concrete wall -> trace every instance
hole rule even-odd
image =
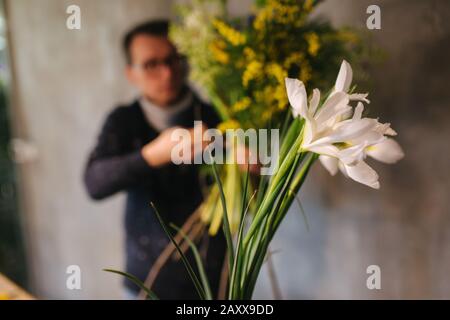
[[[386,60],[368,71],[373,80],[371,92],[371,111],[383,120],[392,122],[406,153],[406,158],[396,166],[375,165],[381,176],[382,190],[375,191],[340,177],[331,177],[317,164],[301,196],[310,225],[310,232],[305,231],[303,219],[297,208],[293,207],[271,249],[284,249],[274,256],[276,269],[280,275],[280,284],[284,298],[450,298],[450,285],[447,280],[450,263],[450,223],[448,191],[450,187],[448,164],[450,152],[445,149],[447,145],[450,96],[447,88],[450,78],[449,64],[445,61],[450,54],[450,28],[446,20],[450,13],[450,4],[444,0],[435,1],[405,0],[370,1],[328,0],[318,10],[338,25],[349,24],[365,29],[366,9],[369,4],[379,4],[382,9],[382,30],[370,32],[376,42],[386,53]],[[106,112],[118,102],[130,99],[134,95],[122,75],[122,60],[119,44],[122,33],[136,22],[150,17],[170,15],[170,1],[118,0],[73,1],[53,0],[8,0],[7,7],[13,54],[16,96],[13,108],[16,136],[32,141],[39,150],[39,159],[20,167],[33,285],[34,293],[45,298],[120,298],[120,282],[118,277],[102,272],[102,267],[122,267],[122,238],[121,215],[123,198],[119,196],[101,203],[92,203],[86,197],[81,181],[82,167]],[[83,273],[82,291],[68,291],[65,286],[65,266],[79,264]],[[82,9],[82,31],[70,31],[65,28],[65,9],[70,4],[79,4]],[[382,291],[369,291],[366,287],[366,266],[378,264],[382,271]],[[256,297],[271,298],[267,277],[263,276],[258,284]],[[240,2],[232,1],[233,12],[240,13]],[[245,1],[244,6],[248,10],[250,1]]]
[[[121,298],[120,277],[100,271],[107,266],[123,269],[122,222],[123,196],[119,195],[102,202],[94,203],[87,198],[81,179],[83,166],[108,111],[121,102],[128,102],[136,94],[124,79],[121,41],[123,33],[134,25],[146,19],[171,16],[172,1],[168,0],[38,0],[8,0],[6,6],[15,81],[15,91],[13,109],[15,136],[33,143],[38,150],[40,156],[34,161],[20,166],[23,206],[25,218],[32,290],[38,297],[71,299],[82,298]],[[66,286],[66,267],[73,264],[80,265],[82,272],[82,291],[67,291]],[[82,30],[67,30],[66,25],[66,8],[73,3],[81,7]],[[231,1],[230,7],[232,14],[249,7],[249,1]]]
[[[325,298],[450,299],[450,282],[447,277],[450,266],[450,180],[448,138],[450,134],[450,92],[448,88],[450,81],[450,25],[447,20],[450,15],[450,3],[444,0],[428,1],[395,0],[371,1],[329,0],[321,5],[318,13],[329,18],[336,25],[350,25],[365,29],[367,16],[366,8],[373,3],[381,7],[382,29],[369,32],[375,44],[384,51],[385,59],[368,70],[372,80],[370,114],[380,116],[380,120],[390,122],[399,133],[398,140],[404,148],[407,157],[396,165],[390,166],[372,162],[380,175],[381,190],[375,191],[339,176],[332,177],[317,163],[301,197],[310,223],[310,232],[305,231],[298,208],[293,208],[273,244],[273,249],[286,248],[274,256],[276,272],[290,275],[279,280],[284,297]],[[381,290],[368,290],[366,286],[366,267],[373,264],[381,266]],[[271,298],[268,280],[263,278],[260,282],[258,297]]]
[[[122,196],[117,196],[104,202],[94,203],[88,200],[82,184],[82,171],[87,155],[93,144],[106,114],[116,103],[128,101],[134,94],[124,79],[120,41],[124,32],[136,23],[149,18],[170,16],[170,1],[81,0],[77,1],[47,0],[7,0],[7,7],[16,82],[16,100],[13,107],[15,119],[16,135],[34,143],[39,151],[38,159],[21,167],[21,172],[31,268],[34,293],[43,298],[120,298],[120,277],[100,271],[106,266],[122,269]],[[66,265],[77,264],[82,268],[82,291],[68,291],[65,285]],[[66,28],[66,7],[74,3],[81,7],[82,29],[71,31]]]

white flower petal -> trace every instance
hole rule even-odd
[[[339,169],[346,178],[349,178],[348,173],[347,173],[345,165],[341,162],[339,160],[338,167]]]
[[[305,121],[304,132],[303,139],[302,143],[305,145],[310,144],[314,137],[316,127],[315,122],[312,118],[311,121]]]
[[[379,123],[374,130],[381,133],[381,134],[386,135],[394,136],[397,135],[397,132],[390,127],[390,123]]]
[[[378,144],[368,147],[366,151],[366,154],[379,161],[390,164],[395,163],[404,157],[404,153],[401,147],[394,139],[389,138]]]
[[[334,176],[338,171],[338,162],[339,162],[337,158],[332,157],[324,155],[318,156],[321,163],[327,170],[330,174]]]
[[[338,113],[341,115],[339,112],[347,108],[348,102],[349,102],[347,94],[341,92],[337,92],[329,97],[324,104],[320,109],[317,114],[314,118],[316,119],[318,126],[326,122],[331,119],[335,119]]]
[[[346,112],[341,115],[340,119],[337,120],[340,121],[346,120],[350,118],[351,118],[351,117],[353,113],[353,108],[349,106],[349,108]]]
[[[289,101],[293,109],[294,118],[299,115],[307,119],[310,118],[308,113],[307,106],[307,96],[305,87],[303,83],[297,79],[285,78],[285,82],[288,98]]]
[[[352,120],[360,120],[362,118],[362,114],[364,109],[364,105],[360,102],[359,102],[356,107],[353,116]]]
[[[376,126],[377,122],[375,119],[365,118],[357,121],[350,120],[346,120],[341,122],[337,124],[335,130],[330,134],[311,143],[312,146],[316,145],[336,143],[344,142],[350,141],[369,132]]]
[[[363,101],[369,104],[370,102],[371,101],[367,99],[368,94],[367,93],[363,94],[358,93],[354,93],[349,95],[349,99],[352,101]]]
[[[352,69],[350,65],[347,61],[343,60],[340,69],[335,85],[335,91],[338,92],[340,91],[344,92],[348,92],[348,89],[349,91],[352,80],[352,73],[353,75]]]
[[[313,94],[309,104],[310,106],[309,108],[311,116],[312,115],[314,115],[316,111],[320,101],[320,92],[318,89],[314,89],[313,92]]]
[[[323,155],[334,157],[337,157],[339,150],[338,148],[332,145],[317,145],[319,146],[308,147],[306,146],[304,147],[305,149],[318,154]]]
[[[371,130],[350,140],[349,142],[354,145],[357,144],[363,144],[363,143],[369,146],[375,145],[384,141],[386,138],[384,135],[374,130]]]
[[[374,170],[368,165],[363,161],[361,161],[354,165],[346,165],[345,168],[347,173],[350,178],[358,182],[373,188],[375,189],[379,189],[380,185],[378,181],[378,175],[375,170]]]
[[[352,112],[352,107],[347,105],[341,108],[337,108],[336,112],[327,120],[324,122],[320,123],[320,127],[319,125],[317,129],[318,132],[322,132],[327,129],[330,129],[327,131],[331,132],[334,130],[334,126],[338,123],[344,121],[342,120],[348,118],[345,116]]]
[[[356,145],[340,150],[337,156],[341,162],[342,162],[346,165],[351,165],[360,161],[364,160],[365,156],[365,150],[367,146],[366,142],[361,144]]]
[[[338,153],[339,153],[339,149],[331,144],[327,145],[315,146],[314,147],[308,148],[308,150],[315,153],[332,157],[337,157]]]
[[[384,134],[386,135],[395,136],[397,135],[397,133],[394,129],[393,130],[390,126],[385,132]]]

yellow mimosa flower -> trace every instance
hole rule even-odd
[[[308,44],[308,51],[311,56],[316,56],[320,48],[320,43],[318,35],[316,33],[310,32],[312,33],[307,33],[305,36],[305,38]]]
[[[236,46],[244,44],[246,41],[246,37],[240,32],[228,25],[222,21],[217,19],[214,19],[212,23],[213,23],[213,25],[221,36],[223,37],[233,45]]]

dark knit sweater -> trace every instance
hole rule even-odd
[[[139,102],[136,101],[130,105],[117,107],[108,115],[98,138],[97,143],[90,155],[85,168],[84,179],[87,190],[91,198],[98,200],[108,197],[120,191],[125,191],[127,195],[124,221],[126,233],[126,271],[136,276],[144,281],[152,265],[169,241],[149,203],[154,203],[166,223],[171,222],[180,227],[202,201],[202,195],[198,175],[198,165],[179,165],[169,164],[159,168],[151,168],[143,158],[140,151],[143,146],[157,137],[159,133],[147,123]],[[160,272],[152,287],[153,291],[162,299],[194,299],[198,296],[186,270],[181,261],[175,262],[170,259]],[[210,280],[213,294],[217,292],[226,246],[223,232],[214,237],[204,236],[198,246],[206,248],[205,268]],[[174,125],[192,128],[194,120],[202,120],[209,127],[215,127],[219,120],[213,109],[194,96],[192,105],[174,119]],[[137,293],[138,287],[128,280],[124,280],[127,287]],[[188,257],[195,269],[192,254],[188,252]]]

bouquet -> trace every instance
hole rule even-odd
[[[253,16],[237,18],[230,18],[226,11],[226,0],[195,0],[188,4],[177,7],[179,20],[171,27],[171,37],[181,53],[187,56],[191,67],[191,80],[203,90],[220,116],[222,121],[218,128],[223,134],[228,129],[281,129],[281,137],[285,134],[292,117],[288,104],[288,98],[285,88],[284,78],[289,77],[299,79],[306,85],[323,89],[332,85],[335,70],[337,69],[342,58],[357,60],[357,54],[361,51],[362,43],[355,32],[345,29],[334,29],[329,24],[309,17],[320,1],[310,0],[277,0],[257,1]],[[241,196],[245,183],[244,175],[233,160],[227,159],[226,165],[218,165],[219,174],[223,181],[231,233],[236,234],[241,218],[240,212]],[[215,184],[205,192],[205,201],[199,209],[201,221],[209,225],[209,234],[216,234],[221,224],[223,208],[219,198],[219,187]],[[267,179],[261,177],[249,185],[246,196],[251,196],[255,189],[262,190],[267,186]],[[229,139],[227,146],[231,150],[228,154],[233,157],[239,147],[248,144],[242,139]],[[250,149],[250,153],[257,154],[256,150]]]
[[[375,189],[380,187],[378,174],[367,163],[367,157],[393,164],[403,157],[403,150],[392,137],[397,134],[388,123],[382,123],[377,119],[364,116],[364,105],[369,103],[368,94],[355,93],[356,87],[352,85],[353,69],[344,58],[356,60],[355,53],[361,44],[355,33],[347,30],[336,30],[327,24],[309,19],[311,12],[319,1],[307,0],[275,0],[259,1],[255,16],[231,19],[226,14],[226,0],[195,0],[192,5],[179,8],[181,19],[173,28],[170,34],[180,51],[187,56],[192,67],[191,78],[203,88],[223,121],[218,128],[223,133],[232,130],[275,130],[280,149],[271,149],[277,161],[271,174],[258,176],[259,181],[253,185],[249,170],[241,170],[234,158],[242,147],[249,147],[245,139],[233,138],[228,140],[227,161],[221,165],[211,153],[212,164],[208,166],[215,182],[207,191],[206,199],[188,222],[190,230],[198,230],[193,233],[186,228],[171,225],[179,233],[174,237],[159,215],[157,208],[153,206],[161,224],[186,267],[201,299],[213,299],[203,264],[195,244],[195,238],[203,228],[191,228],[194,220],[200,219],[202,225],[208,225],[209,234],[215,235],[222,226],[227,243],[227,268],[226,299],[251,299],[259,274],[268,252],[270,243],[300,190],[312,166],[318,160],[333,176],[340,171],[346,177]],[[156,298],[148,283],[142,283],[131,275],[119,271],[109,270],[126,276],[139,285],[148,298]],[[184,253],[190,247],[195,257],[196,266],[191,266]]]
[[[385,163],[394,163],[403,158],[404,154],[399,144],[392,138],[396,133],[388,123],[383,123],[376,119],[363,116],[364,103],[369,103],[368,94],[355,93],[352,87],[352,69],[349,63],[343,60],[334,86],[324,98],[319,89],[314,89],[309,99],[304,83],[297,79],[285,78],[285,86],[293,117],[281,146],[276,173],[271,176],[253,215],[248,217],[250,203],[255,197],[248,198],[245,196],[248,185],[248,173],[242,197],[241,218],[235,242],[231,233],[223,187],[216,166],[212,166],[220,194],[220,200],[224,209],[222,222],[228,246],[228,265],[230,272],[228,278],[227,299],[251,299],[256,282],[268,250],[269,245],[288,210],[302,186],[312,165],[318,160],[333,175],[340,171],[347,177],[374,189],[380,188],[379,177],[375,170],[370,167],[366,161],[369,157]],[[172,236],[154,207],[163,227],[180,254],[201,298],[213,299],[198,251],[193,242],[182,233],[183,237],[188,242],[196,257],[198,273],[194,272],[194,268],[188,262],[178,244]],[[142,284],[140,284],[150,297],[156,296]]]

